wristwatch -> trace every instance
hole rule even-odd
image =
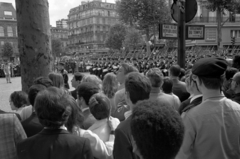
[[[113,130],[111,130],[110,134],[113,135],[115,134],[115,131]]]

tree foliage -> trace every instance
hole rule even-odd
[[[13,53],[13,47],[11,43],[7,42],[3,45],[3,52],[2,56],[8,58],[12,57]]]
[[[61,55],[59,54],[63,52],[63,50],[62,41],[59,39],[52,39],[52,45],[51,43],[52,47],[52,53],[55,57],[59,57]]]
[[[125,24],[136,27],[137,29],[144,30],[147,35],[148,39],[149,37],[150,31],[155,30],[156,30],[159,23],[163,23],[170,22],[171,19],[170,14],[170,10],[169,8],[166,0],[118,0],[116,4],[117,4],[117,10],[121,21]]]
[[[116,24],[111,27],[109,32],[108,33],[107,38],[105,42],[106,47],[111,48],[109,49],[113,49],[120,50],[122,48],[124,39],[125,39],[126,33],[126,27],[124,25],[120,24]]]
[[[138,45],[143,43],[144,42],[142,36],[139,31],[133,28],[129,28],[127,31],[124,42],[124,46],[127,48],[134,47]]]

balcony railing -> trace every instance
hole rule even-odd
[[[204,23],[216,23],[217,21],[217,17],[196,17],[190,22],[193,23],[197,23],[195,22]],[[231,23],[240,22],[240,17],[230,17],[232,18],[227,17],[223,17],[222,20],[222,22],[226,22],[224,21]]]

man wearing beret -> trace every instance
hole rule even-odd
[[[185,131],[184,140],[181,148],[176,158],[177,159],[236,159],[240,158],[240,144],[239,140],[240,132],[240,105],[232,100],[226,98],[223,94],[221,89],[225,72],[227,68],[227,63],[224,59],[218,58],[203,58],[196,62],[192,68],[193,80],[197,83],[197,87],[203,95],[203,100],[201,104],[191,109],[183,116],[183,120],[185,127]]]
[[[235,101],[240,104],[240,72],[236,73],[233,77],[231,84],[231,89],[234,91],[235,95],[233,99],[231,100]]]

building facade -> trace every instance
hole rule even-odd
[[[118,23],[118,15],[116,11],[116,4],[103,2],[100,0],[94,0],[90,2],[83,2],[77,7],[71,9],[68,16],[69,20],[68,22],[69,28],[69,47],[72,53],[73,52],[92,52],[103,51],[106,49],[104,43],[106,39],[108,31],[109,31],[111,26],[117,23]]]
[[[203,40],[197,40],[193,41],[194,45],[204,46],[213,45],[217,45],[218,32],[217,31],[217,16],[216,12],[213,12],[206,8],[207,0],[197,0],[198,6],[198,11],[194,19],[189,23],[187,24],[200,25],[205,25],[205,39]],[[222,15],[222,25],[223,23],[222,30],[222,42],[221,44],[223,47],[227,47],[231,45],[231,40],[233,36],[235,37],[235,45],[240,45],[240,14],[234,14],[226,10],[224,15]],[[168,0],[170,6],[170,3],[171,5],[173,0]],[[234,31],[234,35],[233,34]]]
[[[3,46],[6,42],[8,42],[12,44],[14,53],[13,56],[14,57],[15,57],[19,56],[18,47],[18,43],[17,26],[16,11],[12,4],[10,3],[0,2],[0,57],[1,57]]]
[[[51,38],[53,39],[57,39],[61,40],[62,44],[62,48],[63,47],[65,51],[67,51],[68,39],[68,29],[64,28],[55,27],[51,27]]]
[[[68,19],[63,19],[56,21],[56,27],[59,28],[68,29]]]

